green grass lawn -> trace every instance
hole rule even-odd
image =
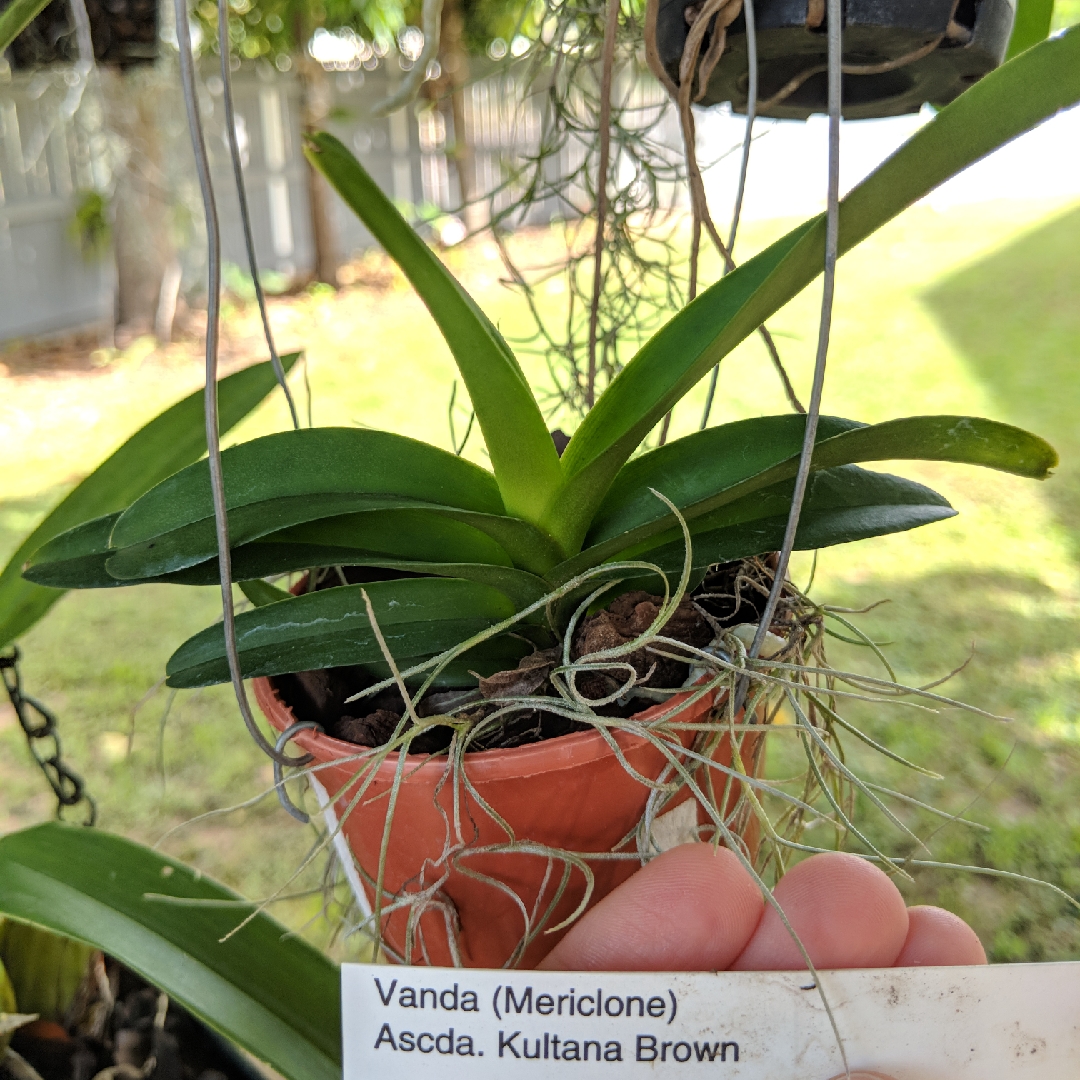
[[[941,861],[973,863],[1038,876],[1080,895],[1080,431],[1074,418],[1080,406],[1080,208],[1019,202],[956,209],[945,215],[918,206],[842,261],[825,410],[869,422],[915,412],[969,412],[1028,426],[1056,443],[1063,466],[1043,485],[945,464],[895,467],[944,491],[962,514],[914,533],[827,550],[820,557],[813,595],[826,602],[857,607],[888,598],[861,623],[887,650],[901,680],[918,684],[938,677],[974,655],[947,692],[1013,720],[1007,724],[955,713],[858,706],[851,715],[897,751],[947,775],[943,783],[908,774],[853,748],[852,754],[865,776],[991,826],[985,834],[941,824],[922,811],[901,813]],[[167,656],[180,641],[215,618],[215,591],[160,587],[69,595],[23,641],[27,688],[59,712],[66,753],[99,800],[102,825],[151,842],[188,818],[241,801],[267,787],[271,770],[247,739],[227,688],[178,694],[166,716],[168,693],[158,686]],[[151,352],[139,346],[99,367],[76,363],[37,374],[14,362],[0,384],[0,430],[6,466],[0,497],[0,555],[4,555],[60,493],[162,406],[201,381],[196,346]],[[399,282],[274,302],[280,346],[307,348],[315,423],[376,425],[450,446],[446,412],[455,371],[422,306]],[[1080,959],[1080,920],[1044,890],[964,873],[923,870],[905,888],[913,901],[943,903],[972,920],[995,959]],[[313,837],[268,801],[238,813],[196,821],[168,837],[166,849],[252,895],[268,895],[299,864]],[[52,807],[9,712],[0,706],[0,832],[42,819]],[[714,422],[786,408],[758,341],[748,341],[723,363]],[[816,333],[818,292],[815,286],[770,322],[800,392],[807,393]],[[499,263],[482,243],[450,261],[509,334],[526,326],[520,306],[498,284]],[[227,356],[236,362],[259,355],[252,311],[229,310]],[[285,425],[285,407],[274,399],[234,433],[241,439]],[[748,225],[740,244],[743,259],[793,223]],[[863,806],[859,824],[893,852],[915,854]],[[674,434],[696,429],[704,393],[701,386],[675,412]],[[830,655],[837,666],[868,666],[865,655],[839,644]],[[279,913],[295,924],[315,913],[317,902],[301,899]],[[805,581],[810,559],[798,557],[795,577]],[[525,365],[539,383],[545,376],[541,361]],[[483,460],[475,436],[467,453]]]

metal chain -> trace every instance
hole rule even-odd
[[[23,693],[20,672],[18,666],[21,656],[19,649],[14,646],[12,653],[6,656],[0,655],[0,677],[27,741],[31,754],[44,775],[57,800],[57,817],[62,819],[64,809],[86,803],[87,815],[84,824],[90,826],[95,824],[97,813],[96,802],[86,791],[83,779],[63,762],[61,742],[58,734],[56,717],[39,701]]]

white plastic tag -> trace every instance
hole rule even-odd
[[[843,1060],[817,988],[807,972],[723,973],[572,973],[406,968],[377,965],[342,966],[344,1080],[535,1078],[729,1077],[741,1080],[827,1080],[843,1071]],[[819,975],[845,1047],[849,1066],[883,1072],[899,1080],[1057,1080],[1080,1078],[1080,962],[972,967],[827,971]]]

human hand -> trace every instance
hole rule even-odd
[[[765,905],[759,889],[732,851],[691,843],[661,854],[578,921],[539,966],[544,969],[629,971],[804,970],[804,958],[774,909]],[[792,868],[772,892],[817,969],[986,964],[985,952],[973,930],[957,916],[936,907],[907,907],[898,889],[881,870],[852,854],[830,853],[815,855]],[[880,1073],[850,1073],[851,1080],[890,1080]]]

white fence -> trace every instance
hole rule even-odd
[[[0,86],[0,339],[42,333],[62,327],[92,323],[111,316],[113,275],[109,261],[85,261],[78,252],[69,232],[75,209],[76,191],[100,187],[105,181],[100,164],[104,159],[99,104],[83,92],[86,86],[74,71],[67,69],[42,72]]]
[[[111,145],[102,121],[101,103],[91,86],[75,109],[66,97],[76,76],[70,68],[57,67],[28,76],[14,75],[0,81],[0,340],[61,330],[111,318],[116,280],[111,258],[84,260],[70,235],[78,191],[109,186]],[[259,265],[292,276],[310,272],[314,260],[308,179],[302,154],[300,83],[294,75],[246,65],[233,77],[234,101]],[[392,57],[375,69],[329,73],[332,103],[327,126],[359,156],[383,189],[399,202],[451,211],[462,202],[458,174],[446,151],[456,142],[449,109],[411,107],[382,118],[371,117],[371,107],[393,90],[400,76]],[[466,138],[472,152],[474,184],[483,193],[501,186],[507,164],[536,151],[541,129],[540,102],[525,94],[514,77],[500,72],[472,82],[465,91]],[[188,228],[180,255],[185,285],[197,289],[205,258],[201,218],[178,85],[175,93],[162,94],[158,121],[165,147],[163,180]],[[221,79],[211,64],[203,68],[201,106],[221,218],[224,259],[243,266],[247,265],[225,134]],[[335,199],[334,213],[339,252],[344,258],[371,245],[371,238],[348,209]],[[529,209],[528,222],[541,222],[568,211],[551,199]],[[557,170],[578,168],[584,150],[572,145],[546,167]],[[505,208],[513,194],[506,189],[492,201],[495,212]],[[158,76],[168,79],[176,73],[162,66]]]

